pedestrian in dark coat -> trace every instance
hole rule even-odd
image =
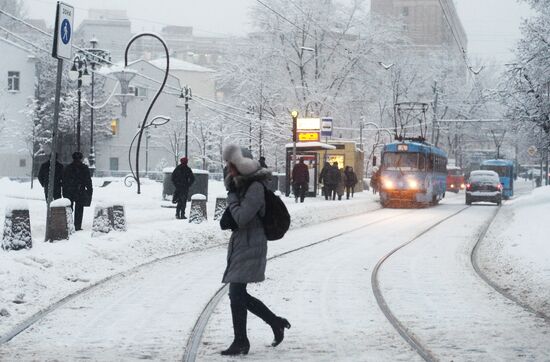
[[[57,156],[56,159],[54,177],[54,185],[53,200],[58,199],[62,197],[62,185],[63,171],[64,167],[61,163],[57,161]],[[45,198],[47,201],[48,195],[49,175],[50,157],[48,157],[48,161],[45,162],[41,165],[38,176],[38,179],[41,185],[44,189]]]
[[[75,152],[72,154],[73,162],[66,167],[63,176],[63,195],[71,201],[71,207],[74,212],[74,222],[75,230],[82,230],[83,207],[90,206],[93,192],[92,182],[88,166],[83,163],[82,164],[83,156],[81,152]]]
[[[344,174],[344,182],[346,190],[346,198],[349,199],[350,197],[350,192],[352,197],[353,197],[354,193],[354,189],[356,184],[358,183],[357,177],[352,167],[350,166],[346,166]]]
[[[328,200],[332,195],[332,200],[335,200],[336,196],[336,191],[337,187],[341,180],[341,176],[340,171],[338,166],[338,162],[334,162],[332,166],[328,169],[325,178],[324,176],[326,190],[328,195]]]
[[[319,184],[323,184],[322,188],[322,192],[325,197],[326,200],[328,200],[330,196],[328,192],[327,193],[326,182],[326,176],[328,171],[331,167],[330,163],[326,161],[319,175],[319,179],[318,182]]]
[[[379,168],[373,168],[374,172],[371,177],[370,184],[371,187],[373,191],[373,194],[375,194],[379,191],[380,183],[380,174],[381,172]]]
[[[228,191],[227,202],[229,211],[237,226],[232,232],[228,246],[227,265],[222,282],[229,283],[229,295],[230,299],[234,334],[234,341],[228,349],[221,352],[222,355],[230,355],[247,354],[250,346],[247,336],[247,311],[251,312],[266,322],[271,327],[274,334],[273,347],[282,342],[285,328],[291,328],[286,319],[276,316],[264,303],[247,293],[247,283],[264,281],[265,275],[267,248],[267,242],[261,217],[265,215],[265,205],[264,189],[271,175],[269,171],[261,167],[257,161],[243,157],[243,153],[237,145],[228,145],[223,152],[223,158],[227,162],[228,174],[225,180],[225,185]]]
[[[307,166],[304,162],[304,158],[300,158],[299,163],[295,165],[292,171],[292,182],[296,203],[300,198],[300,202],[304,202],[305,195],[308,189],[309,181],[309,170]]]
[[[336,193],[338,197],[338,200],[341,200],[345,192],[345,174],[344,169],[338,169],[338,171],[340,174],[339,182],[338,183],[336,189]]]
[[[171,177],[173,183],[176,189],[172,199],[177,202],[176,209],[176,219],[186,219],[185,212],[188,195],[190,186],[194,183],[195,179],[194,175],[192,171],[188,166],[188,158],[183,156],[180,160],[180,164],[174,170]]]
[[[260,166],[263,168],[268,168],[267,164],[266,163],[265,157],[263,156],[262,155],[259,159]]]

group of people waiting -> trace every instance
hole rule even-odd
[[[68,165],[64,166],[56,159],[54,175],[53,200],[65,197],[71,201],[71,207],[74,212],[74,222],[75,230],[82,230],[83,208],[90,205],[92,198],[93,190],[91,177],[89,167],[83,163],[83,154],[75,151],[72,155],[73,162]],[[42,164],[37,178],[44,189],[46,200],[48,199],[50,161],[48,160]]]
[[[338,162],[333,162],[332,166],[329,162],[326,162],[319,176],[319,183],[323,185],[322,190],[326,200],[335,200],[337,196],[340,201],[345,192],[347,199],[354,196],[355,187],[358,181],[357,176],[351,166],[347,166],[343,169],[340,169]]]
[[[340,170],[338,162],[334,162],[331,166],[330,162],[326,162],[319,176],[319,183],[323,185],[322,190],[326,200],[336,200],[336,196],[340,201],[345,193],[347,199],[354,196],[355,187],[358,181],[357,176],[351,166],[347,166]],[[294,167],[292,171],[292,184],[296,202],[304,202],[305,195],[308,189],[310,178],[308,166],[304,162],[304,158],[300,158],[298,163]]]

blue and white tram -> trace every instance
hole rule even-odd
[[[444,198],[446,189],[447,163],[447,156],[444,151],[419,139],[412,139],[393,142],[385,145],[382,154],[380,181],[380,196],[381,202],[384,207],[391,204],[428,205],[434,205]]]

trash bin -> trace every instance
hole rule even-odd
[[[190,187],[188,195],[188,201],[191,201],[191,197],[196,194],[200,194],[205,196],[208,201],[208,188],[209,172],[205,170],[192,169],[195,179],[194,183]]]
[[[191,186],[188,193],[188,201],[191,201],[191,196],[195,194],[200,194],[204,195],[208,198],[208,186],[209,172],[204,170],[196,169],[192,169],[195,179],[194,183]],[[167,200],[171,198],[175,191],[175,187],[171,179],[172,172],[176,168],[172,167],[170,167],[163,169],[164,175],[162,196],[163,200]]]
[[[163,179],[163,187],[162,196],[163,200],[165,200],[169,199],[173,195],[175,191],[175,187],[171,179],[172,172],[174,171],[175,167],[168,167],[163,169],[164,178]]]

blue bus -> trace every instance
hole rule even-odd
[[[481,163],[480,169],[485,170],[491,170],[495,171],[499,175],[500,181],[503,186],[503,195],[504,199],[508,199],[513,196],[513,190],[514,172],[515,174],[514,165],[514,161],[510,160],[498,159],[494,159],[492,160],[486,160]]]
[[[435,205],[445,196],[447,172],[447,156],[444,151],[419,139],[411,139],[391,143],[384,146],[382,153],[382,159],[380,167],[380,174],[379,187],[381,204],[385,207],[394,203],[416,205]]]

